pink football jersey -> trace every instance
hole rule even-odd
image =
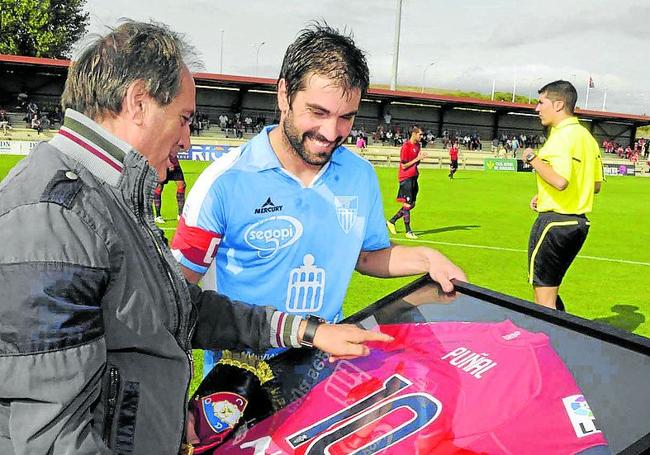
[[[373,344],[371,356],[353,361],[340,361],[331,375],[318,384],[304,397],[220,447],[215,453],[272,454],[375,454],[569,454],[607,451],[605,437],[597,427],[593,414],[570,373],[552,347],[546,334],[528,332],[507,321],[497,323],[453,322],[383,325],[380,330],[396,338],[389,344]]]

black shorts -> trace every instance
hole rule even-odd
[[[183,172],[181,167],[180,166],[176,166],[173,170],[168,170],[166,179],[162,183],[163,185],[169,182],[170,181],[185,181]]]
[[[451,160],[450,168],[454,170],[457,170],[458,166],[458,160]]]
[[[566,215],[553,212],[542,212],[538,217],[532,227],[529,240],[528,253],[529,282],[535,286],[546,287],[555,287],[560,285],[566,272],[584,243],[588,234],[590,222],[584,215]]]
[[[411,177],[400,182],[397,197],[397,202],[404,202],[414,206],[416,200],[419,188],[418,184],[417,177]]]

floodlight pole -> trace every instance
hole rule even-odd
[[[224,29],[220,29],[221,37],[220,48],[219,73],[223,75],[223,59],[224,39]]]
[[[492,83],[491,100],[494,101],[495,93],[496,79],[493,79]]]
[[[422,93],[424,92],[425,78],[426,73],[428,69],[429,68],[434,65],[435,65],[436,62],[432,62],[428,64],[424,69],[422,77],[421,92]]]
[[[259,43],[252,45],[256,47],[256,54],[255,73],[256,78],[258,75],[259,54],[261,48],[265,43],[265,41],[263,41]]]
[[[528,102],[529,105],[531,103],[532,93],[534,89],[534,86],[536,82],[542,80],[542,79],[540,76],[533,81],[532,80],[531,85],[529,89]]]
[[[394,91],[396,89],[398,66],[399,57],[400,37],[401,14],[402,0],[397,0],[397,7],[395,21],[394,47],[393,54],[392,75],[391,76],[390,89]]]

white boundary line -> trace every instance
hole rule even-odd
[[[394,240],[442,245],[489,250],[514,252],[519,253],[527,253],[527,250],[511,248],[469,244],[458,243],[426,240],[391,237],[390,239]],[[619,263],[634,265],[646,266],[650,267],[650,262],[633,261],[629,260],[612,258],[578,255],[577,259],[584,259],[608,262]],[[160,228],[165,231],[175,230],[177,228],[165,227]]]
[[[523,249],[519,249],[481,245],[480,245],[446,242],[438,241],[422,240],[418,239],[414,240],[410,239],[391,237],[391,240],[398,240],[402,241],[415,242],[453,246],[479,249],[503,251],[522,253],[527,253],[527,250]],[[629,264],[633,265],[650,266],[650,262],[633,261],[622,259],[598,257],[590,256],[578,255],[577,259],[585,259],[609,262]]]

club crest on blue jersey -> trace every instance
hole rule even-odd
[[[341,227],[347,235],[356,222],[358,211],[358,196],[334,196],[334,200],[338,222]]]
[[[238,423],[241,418],[248,403],[246,399],[237,394],[229,392],[218,392],[201,398],[201,409],[204,416],[209,425],[214,432],[219,433],[232,428]]]

